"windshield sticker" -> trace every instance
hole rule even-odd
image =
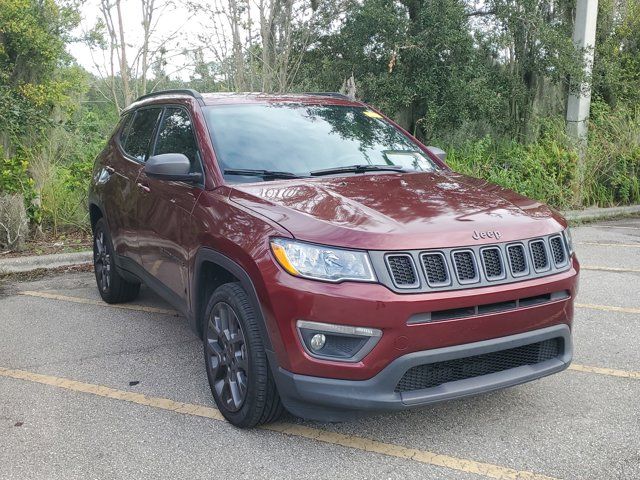
[[[366,116],[372,118],[380,119],[383,117],[379,114],[371,110],[366,110],[362,113]]]

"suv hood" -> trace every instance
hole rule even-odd
[[[394,250],[461,246],[518,240],[560,231],[567,224],[560,215],[545,205],[493,184],[449,171],[419,173],[363,174],[308,179],[275,181],[235,185],[230,189],[230,200],[246,207],[282,225],[297,239],[323,244],[374,250]],[[486,232],[498,232],[489,237]]]

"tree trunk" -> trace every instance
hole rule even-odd
[[[150,36],[151,34],[151,27],[155,6],[155,0],[141,0],[141,4],[143,17],[143,41],[142,50],[141,87],[140,91],[142,95],[147,94],[147,75],[149,68],[148,61]]]
[[[240,15],[237,3],[237,0],[229,0],[231,29],[232,35],[232,51],[235,68],[233,83],[234,83],[235,90],[240,92],[246,90],[246,85],[244,71],[244,55],[242,41],[240,35]]]
[[[126,55],[126,47],[121,5],[121,0],[117,0],[115,2],[117,11],[120,42],[120,72],[122,83],[124,102],[124,106],[125,108],[132,103],[132,99],[130,87],[129,70]]]

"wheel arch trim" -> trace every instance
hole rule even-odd
[[[273,352],[273,343],[267,326],[263,308],[258,296],[253,280],[242,266],[227,256],[209,247],[202,247],[198,251],[195,257],[192,294],[192,314],[189,319],[190,326],[193,332],[201,338],[201,318],[204,314],[204,310],[206,306],[207,299],[201,297],[204,291],[199,283],[204,263],[211,263],[226,270],[239,280],[241,285],[247,294],[251,305],[256,313],[257,318],[260,331],[265,343],[265,350]]]

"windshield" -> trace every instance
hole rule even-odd
[[[301,176],[308,176],[313,172],[340,167],[369,165],[396,166],[415,171],[431,171],[438,167],[421,151],[419,146],[375,112],[363,107],[277,103],[271,104],[229,105],[205,107],[205,115],[221,170],[235,170],[224,175],[227,180],[233,182],[254,182],[260,180],[254,176],[238,174],[237,170],[269,171],[283,172]],[[262,176],[265,181],[274,176]]]

